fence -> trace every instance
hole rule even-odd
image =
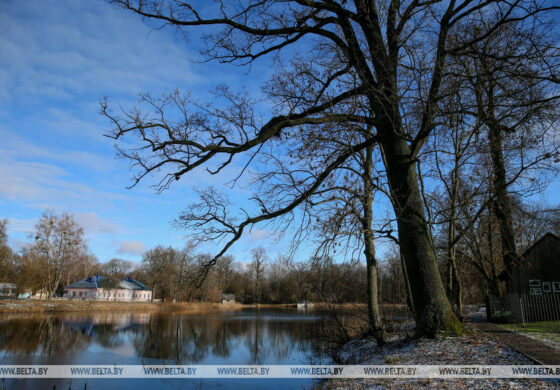
[[[501,297],[489,296],[487,304],[487,317],[490,322],[521,323],[544,321],[553,321],[560,320],[560,294],[556,293],[545,293],[541,295],[517,294],[510,294]]]

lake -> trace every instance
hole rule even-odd
[[[326,344],[319,339],[317,330],[329,320],[328,314],[312,311],[299,311],[295,309],[244,309],[200,314],[164,313],[115,313],[111,312],[54,314],[50,315],[0,314],[0,364],[58,364],[62,365],[81,364],[132,364],[223,365],[252,364],[332,364]],[[71,383],[68,379],[9,379],[0,383],[0,389],[36,389],[85,389],[111,389],[134,388],[138,390],[159,388],[168,389],[191,388],[231,388],[292,389],[312,388],[312,379],[164,379],[145,379],[73,379]]]

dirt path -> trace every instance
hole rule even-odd
[[[547,365],[560,365],[560,351],[539,341],[515,332],[510,331],[492,323],[482,322],[478,323],[473,323],[472,326],[477,329],[484,332],[490,336],[496,339],[499,343],[507,345],[530,358],[538,364]]]

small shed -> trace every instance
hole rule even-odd
[[[507,267],[500,277],[506,282],[507,294],[500,297],[489,296],[487,304],[487,316],[490,321],[519,323],[543,321],[555,321],[560,320],[560,238],[548,232]]]
[[[546,294],[551,295],[560,294],[560,238],[551,233],[547,233],[520,256],[517,261],[509,267],[505,275],[508,294],[525,294],[538,296]]]
[[[222,294],[222,303],[225,304],[230,304],[235,303],[235,295],[233,294]]]

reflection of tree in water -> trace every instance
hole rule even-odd
[[[149,324],[136,332],[133,343],[138,355],[145,358],[168,359],[181,363],[185,361],[192,362],[199,362],[205,358],[212,346],[220,346],[220,351],[229,350],[229,346],[222,345],[228,340],[223,330],[216,328],[216,322],[208,319],[202,319],[198,317],[194,320],[186,316],[174,314],[156,314],[151,317]]]
[[[123,335],[122,330],[117,328],[111,324],[101,324],[96,326],[93,334],[94,340],[102,346],[108,348],[113,348],[122,345],[125,341]]]
[[[212,349],[214,355],[220,357],[224,357],[224,358],[229,356],[231,352],[231,345],[229,337],[227,336],[228,334],[229,327],[227,326],[225,321],[220,321],[216,329],[216,335],[215,342]]]
[[[19,318],[10,318],[0,323],[0,348],[17,354],[28,354],[39,353],[43,355],[51,356],[66,353],[72,351],[85,350],[94,341],[105,348],[111,348],[121,345],[125,342],[124,332],[132,329],[137,326],[134,316],[110,313],[92,315],[74,314],[68,314],[61,317],[53,316],[38,316]]]
[[[250,364],[262,364],[265,359],[270,356],[277,361],[284,359],[294,350],[307,352],[311,355],[322,350],[313,348],[315,336],[309,330],[314,327],[311,322],[286,320],[276,318],[270,319],[265,315],[257,315],[249,317],[207,316],[194,316],[174,314],[154,314],[147,326],[136,330],[133,343],[139,357],[155,359],[170,360],[178,364],[200,362],[211,357],[229,358],[238,345],[244,345],[250,353]]]
[[[33,354],[37,353],[48,356],[62,355],[69,352],[85,350],[94,342],[106,348],[112,348],[125,344],[130,340],[139,357],[174,361],[179,364],[200,362],[213,357],[224,359],[235,357],[239,347],[246,348],[249,353],[248,362],[236,361],[235,363],[261,364],[269,358],[277,362],[287,358],[292,352],[307,353],[311,355],[324,354],[313,333],[314,320],[296,320],[289,318],[272,317],[266,313],[257,313],[247,315],[210,315],[198,316],[164,313],[142,315],[112,314],[45,316],[6,319],[0,322],[0,348],[15,354]],[[310,360],[306,357],[302,363]]]
[[[72,332],[69,328],[64,326],[60,319],[55,317],[30,317],[32,318],[14,319],[0,322],[0,348],[15,354],[30,354],[39,353],[42,355],[52,356],[57,355],[71,351],[85,350],[91,344],[91,338],[83,334],[76,332]]]
[[[294,320],[287,319],[281,320],[267,321],[266,326],[260,327],[266,330],[266,335],[263,336],[267,343],[266,348],[272,354],[276,360],[281,360],[286,358],[292,351],[297,350],[307,355],[304,362],[308,362],[319,357],[325,356],[325,349],[323,344],[318,340],[316,328],[319,322],[324,321],[323,319]]]
[[[263,334],[266,330],[262,329],[263,325],[265,325],[258,314],[254,317],[254,321],[249,322],[246,337],[246,345],[251,353],[251,364],[262,364],[263,358],[267,356],[268,352],[263,343]]]
[[[270,347],[270,351],[274,353],[274,357],[278,360],[284,359],[293,349],[305,350],[305,348],[300,348],[306,340],[305,333],[302,328],[310,326],[308,324],[297,322],[290,322],[270,321],[267,325],[267,335],[266,337]]]

